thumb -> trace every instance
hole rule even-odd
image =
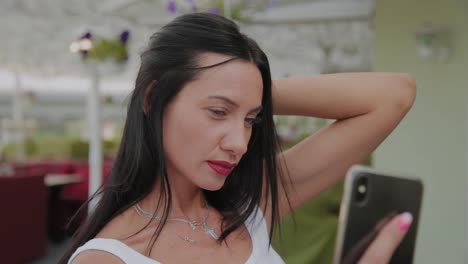
[[[412,215],[406,212],[396,216],[384,226],[375,239],[368,248],[361,259],[360,263],[388,263],[392,256],[394,252],[400,243],[410,226],[413,219]]]

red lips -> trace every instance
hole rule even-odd
[[[237,164],[233,163],[230,163],[226,161],[218,160],[211,160],[207,161],[208,165],[217,173],[222,175],[225,176],[229,175],[233,169],[234,169]]]

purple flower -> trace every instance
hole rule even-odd
[[[90,39],[90,40],[92,39],[92,35],[91,32],[87,31],[89,32],[84,33],[80,38],[80,40],[86,39]],[[83,57],[87,57],[87,56],[89,52],[88,50],[79,50],[79,51],[82,56]]]
[[[173,0],[169,0],[167,4],[167,9],[170,13],[175,14],[177,11],[177,6],[175,1]]]
[[[216,14],[218,14],[219,16],[220,12],[219,9],[212,7],[209,9],[209,13]]]
[[[120,39],[121,43],[126,44],[129,38],[130,34],[128,30],[123,31],[120,35]]]
[[[89,31],[87,32],[80,37],[80,39],[91,39],[92,37],[92,35]]]
[[[186,0],[187,3],[190,4],[193,12],[197,12],[198,8],[197,9],[196,1],[194,0]]]

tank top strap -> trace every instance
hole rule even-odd
[[[267,263],[272,264],[284,264],[284,262],[275,250],[271,247],[269,239],[269,232],[266,220],[260,207],[256,208],[245,222],[246,227],[251,237],[253,246],[253,250],[252,254],[246,263],[247,264]]]

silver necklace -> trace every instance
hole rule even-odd
[[[219,235],[216,234],[213,227],[210,227],[207,222],[209,215],[209,207],[207,203],[205,203],[206,212],[203,222],[195,221],[191,221],[181,218],[167,218],[165,222],[173,221],[177,221],[187,223],[194,232],[198,226],[203,227],[204,233],[210,236],[212,239],[217,240],[219,239]],[[146,211],[139,206],[139,204],[135,204],[133,207],[139,215],[161,222],[163,222],[162,218],[157,216],[156,215]],[[187,242],[194,243],[205,239],[195,240],[186,235],[182,236],[175,232],[174,232],[178,237]]]

